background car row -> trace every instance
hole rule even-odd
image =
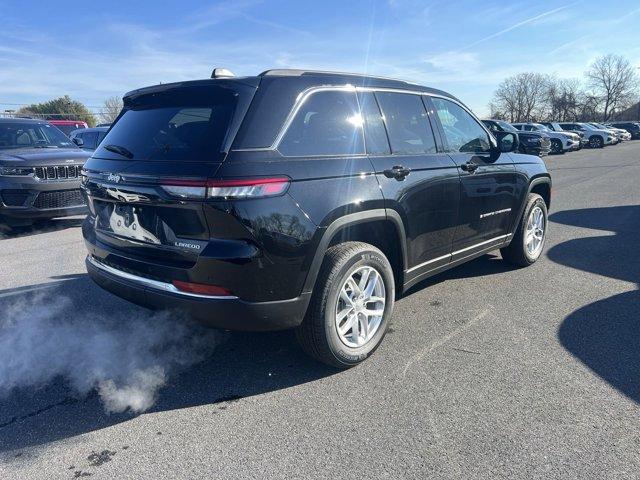
[[[640,122],[621,122],[609,124],[602,124],[594,122],[544,122],[510,123],[495,119],[486,119],[482,121],[490,131],[502,131],[517,132],[520,140],[519,152],[523,153],[543,156],[550,153],[559,154],[580,149],[587,146],[591,148],[602,148],[606,146],[633,139],[640,139]]]

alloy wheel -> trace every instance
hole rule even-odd
[[[525,239],[525,245],[528,255],[533,258],[537,258],[541,251],[544,242],[545,226],[546,228],[544,213],[541,207],[537,206],[531,210],[531,212],[527,221]]]
[[[361,347],[371,340],[377,332],[382,322],[385,306],[386,291],[383,278],[375,268],[368,266],[361,266],[350,273],[340,290],[335,310],[335,327],[341,341],[347,346],[353,348]]]

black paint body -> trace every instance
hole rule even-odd
[[[349,239],[366,231],[384,232],[390,238],[369,238],[371,244],[389,247],[398,253],[394,267],[400,291],[442,270],[509,243],[529,190],[541,187],[550,201],[550,177],[540,157],[512,153],[484,154],[450,154],[435,114],[429,111],[436,138],[438,152],[427,155],[368,155],[309,157],[285,157],[272,146],[302,91],[313,87],[346,86],[402,90],[424,95],[435,95],[456,100],[443,92],[399,81],[352,75],[316,73],[291,73],[230,80],[211,80],[159,86],[166,91],[196,82],[200,86],[239,82],[251,90],[251,97],[231,138],[227,139],[219,161],[173,163],[129,160],[96,151],[85,167],[84,187],[91,211],[82,228],[90,256],[111,267],[141,277],[166,282],[174,280],[217,285],[230,290],[238,299],[214,299],[192,298],[143,286],[104,271],[87,262],[89,273],[101,286],[131,301],[153,308],[181,307],[211,326],[235,329],[265,330],[293,327],[302,322],[326,248],[340,239]],[[157,186],[165,178],[190,178],[219,179],[283,176],[291,178],[289,189],[281,196],[254,199],[186,201],[173,199]],[[177,238],[200,246],[199,251],[167,244],[151,244],[112,235],[97,228],[100,208],[115,201],[114,190],[131,199],[140,213],[154,218]],[[387,177],[385,171],[399,165],[412,169],[403,179]],[[466,172],[461,166],[470,162],[478,165],[474,172]],[[112,173],[123,178],[116,184],[108,179]],[[480,218],[483,213],[499,211],[506,213]]]

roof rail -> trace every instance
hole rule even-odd
[[[401,82],[405,84],[416,85],[420,84],[413,82],[409,82],[405,80],[396,78],[361,73],[345,72],[331,71],[315,70],[293,69],[270,69],[259,74],[260,77],[269,76],[301,76],[307,74],[318,74],[351,76],[360,77],[364,77]]]

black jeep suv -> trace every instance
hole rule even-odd
[[[518,147],[514,133],[489,132],[459,100],[444,92],[400,81],[358,75],[273,69],[255,77],[211,79],[159,85],[132,91],[124,97],[124,109],[83,170],[83,182],[90,211],[82,230],[89,252],[86,263],[89,274],[99,285],[123,298],[151,308],[182,308],[204,323],[219,328],[259,330],[295,328],[302,347],[315,358],[340,368],[358,364],[374,351],[386,334],[396,295],[432,275],[499,248],[505,259],[522,267],[534,263],[543,251],[551,189],[551,178],[539,157],[510,153]]]
[[[77,147],[59,130],[45,121],[20,118],[0,118],[0,228],[29,225],[36,220],[86,213],[86,206],[80,188],[80,171],[89,154]]]

